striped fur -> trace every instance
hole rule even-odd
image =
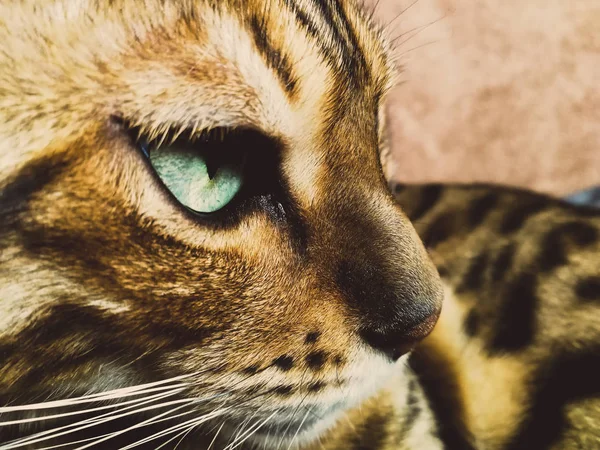
[[[184,448],[330,448],[334,449],[559,448],[595,443],[597,310],[597,215],[530,194],[482,188],[407,188],[392,197],[384,179],[380,154],[385,141],[382,105],[394,75],[385,41],[366,15],[351,0],[114,0],[110,2],[87,0],[9,0],[0,7],[0,448],[41,448],[65,443],[65,448],[156,448],[162,444]],[[191,140],[211,130],[222,131],[224,144],[234,131],[249,159],[248,192],[239,205],[208,217],[192,214],[175,200],[152,170],[136,138],[168,143],[177,136]],[[446,303],[437,328],[409,358],[408,352],[431,332],[439,316],[444,287]],[[483,378],[491,389],[477,386]],[[573,316],[558,314],[567,307]]]

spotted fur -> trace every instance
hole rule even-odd
[[[104,448],[156,448],[162,444],[190,448],[331,448],[340,449],[537,448],[595,442],[597,341],[597,215],[530,194],[480,188],[406,188],[394,198],[385,182],[380,157],[385,140],[382,105],[394,74],[384,39],[366,15],[350,0],[188,0],[178,1],[8,0],[0,4],[0,448],[89,447]],[[225,143],[232,129],[251,159],[253,189],[237,207],[210,217],[194,215],[180,205],[161,183],[136,143],[139,135],[162,142],[178,136],[194,137],[215,129],[223,130]],[[408,359],[408,352],[434,329],[445,286],[446,302],[437,328]],[[481,379],[490,382],[491,389],[477,387]]]

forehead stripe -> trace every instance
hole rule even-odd
[[[339,45],[344,51],[343,56],[344,63],[348,66],[345,70],[352,68],[351,73],[356,77],[354,81],[364,82],[369,80],[369,74],[367,68],[367,64],[362,51],[358,44],[358,40],[353,27],[344,10],[338,0],[314,0],[315,6],[320,10],[329,26]]]
[[[294,75],[292,65],[288,58],[279,50],[274,47],[270,41],[266,29],[266,24],[261,22],[258,17],[254,16],[250,18],[250,30],[256,47],[269,66],[276,74],[280,81],[282,86],[288,97],[293,98],[297,90],[297,85],[298,81],[296,76]]]
[[[327,0],[314,0],[315,11],[320,12],[320,26],[315,23],[301,8],[296,0],[283,0],[284,5],[294,14],[296,21],[313,39],[322,56],[337,73],[355,84],[369,82],[370,76],[365,58],[359,45],[351,23],[339,3],[334,1],[331,6]],[[323,39],[324,34],[328,35],[331,39]]]

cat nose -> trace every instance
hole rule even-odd
[[[395,360],[406,353],[431,332],[440,314],[443,294],[442,283],[437,270],[410,221],[404,216],[396,205],[383,205],[376,215],[370,208],[365,210],[364,203],[353,203],[351,211],[347,205],[337,215],[336,227],[331,230],[325,243],[314,247],[318,252],[315,257],[328,263],[322,268],[328,272],[355,325],[354,329],[365,344]],[[362,199],[361,193],[356,193],[357,198]]]
[[[411,264],[395,264],[386,259],[378,261],[363,256],[352,260],[347,259],[339,266],[338,281],[349,307],[353,310],[358,321],[358,333],[365,343],[395,360],[409,351],[432,331],[440,314],[443,294],[441,281],[433,265],[426,258]]]

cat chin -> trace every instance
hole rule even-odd
[[[378,365],[379,371],[371,372],[368,376],[357,378],[353,387],[345,391],[343,396],[338,397],[333,401],[316,404],[309,404],[279,408],[272,412],[262,411],[259,417],[255,417],[249,420],[237,420],[229,422],[224,430],[227,435],[231,436],[231,442],[244,440],[257,448],[266,449],[279,449],[296,448],[316,442],[334,428],[338,421],[344,417],[348,411],[375,395],[393,378],[400,377],[406,368],[406,355],[393,364],[388,361]]]
[[[294,415],[284,419],[273,418],[260,426],[264,419],[252,421],[244,427],[239,424],[231,423],[227,425],[225,433],[231,436],[229,443],[243,440],[260,449],[283,449],[300,447],[316,441],[336,425],[347,409],[347,405],[336,405],[323,412],[319,413],[308,408],[295,411]],[[285,413],[280,414],[285,417]]]

